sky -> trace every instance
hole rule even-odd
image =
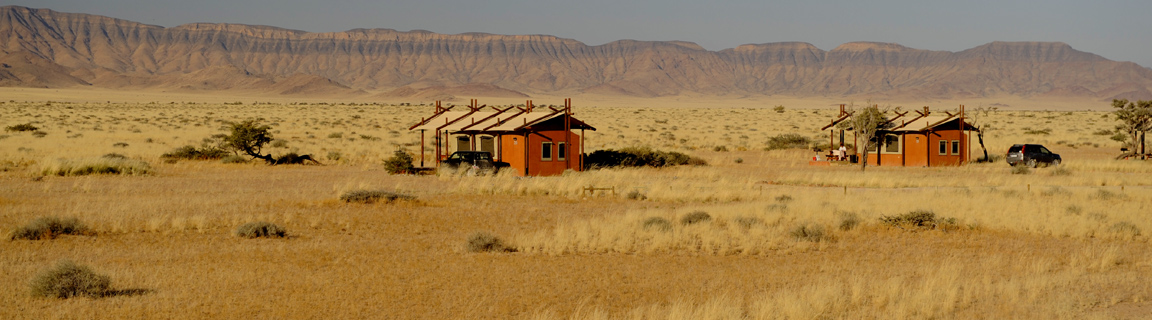
[[[358,28],[385,28],[403,31],[424,30],[447,34],[478,32],[501,34],[546,34],[597,45],[623,39],[660,41],[675,40],[694,42],[710,50],[720,50],[745,44],[793,41],[807,42],[827,51],[849,41],[893,42],[917,49],[959,51],[995,41],[1058,41],[1112,60],[1133,62],[1152,68],[1152,0],[978,0],[956,1],[915,0],[810,0],[806,1],[730,0],[695,1],[673,0],[488,0],[429,0],[411,1],[327,0],[0,0],[0,5],[18,5],[67,12],[95,14],[168,27],[195,22],[232,23],[275,26],[312,32],[335,32]]]

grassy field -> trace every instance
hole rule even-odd
[[[1064,156],[1064,165],[1015,175],[1003,162],[942,168],[808,167],[811,151],[764,150],[768,138],[788,132],[826,140],[818,130],[837,110],[759,107],[692,109],[654,106],[578,108],[576,116],[600,129],[588,135],[589,150],[643,145],[705,158],[710,166],[598,170],[553,177],[388,175],[381,164],[397,148],[418,152],[419,135],[405,131],[431,108],[417,105],[276,102],[259,104],[40,102],[1,103],[0,127],[30,123],[39,130],[0,132],[0,230],[12,233],[39,217],[76,217],[91,230],[87,235],[65,235],[49,240],[0,241],[0,313],[2,318],[396,318],[643,319],[978,318],[1085,319],[1141,318],[1152,312],[1152,250],[1149,245],[1152,163],[1112,160],[1120,146],[1105,133],[1117,123],[1102,112],[1000,110],[987,115],[989,154],[1001,155],[1013,143],[1041,143]],[[159,155],[222,132],[225,122],[261,117],[279,141],[269,152],[314,154],[325,166],[226,164],[216,161],[163,161]],[[44,299],[31,294],[31,279],[61,260],[72,260],[110,277],[115,294],[101,298]],[[415,196],[414,200],[347,204],[339,196],[350,190],[385,190]],[[288,238],[249,239],[233,235],[238,226],[259,220],[285,227]],[[467,241],[479,231],[500,237],[511,252],[469,252]],[[933,218],[924,225],[885,222],[912,212],[930,212]],[[116,174],[58,175],[84,166],[124,168]],[[614,187],[617,193],[583,194],[583,186]]]

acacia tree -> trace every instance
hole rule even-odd
[[[978,140],[983,152],[983,157],[978,160],[980,162],[989,162],[990,160],[983,139],[985,131],[991,128],[980,120],[983,120],[991,114],[991,112],[995,111],[999,108],[993,107],[976,107],[973,111],[968,113],[975,124]]]
[[[1132,149],[1127,153],[1120,156],[1122,157],[1137,154],[1141,155],[1145,154],[1144,140],[1146,132],[1152,128],[1152,101],[1142,101],[1130,102],[1126,99],[1113,100],[1112,107],[1119,109],[1113,113],[1121,123],[1117,128],[1120,131],[1128,134],[1130,139],[1128,145]]]
[[[869,150],[875,148],[881,140],[877,136],[879,131],[890,128],[892,124],[888,122],[885,114],[889,111],[890,107],[881,108],[877,105],[870,103],[866,106],[857,110],[853,104],[848,105],[848,110],[851,114],[847,120],[840,123],[841,127],[855,131],[856,135],[863,145],[860,163],[862,172],[866,169]]]
[[[269,163],[276,163],[276,160],[269,154],[265,155],[261,153],[262,147],[272,141],[272,134],[268,131],[272,128],[266,125],[261,125],[255,120],[247,120],[237,123],[230,123],[229,127],[231,134],[224,137],[223,142],[224,146],[237,152],[242,152],[256,159],[262,159]]]

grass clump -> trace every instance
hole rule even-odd
[[[215,160],[223,158],[230,155],[230,153],[220,148],[213,146],[204,146],[200,148],[191,145],[187,145],[161,155],[162,159],[175,161],[176,160]]]
[[[666,232],[671,231],[672,227],[672,223],[668,220],[664,218],[660,217],[650,217],[643,222],[643,230],[653,230],[657,231]]]
[[[233,164],[248,163],[249,161],[246,157],[238,155],[229,155],[221,159],[221,163],[229,164]]]
[[[751,217],[737,217],[732,221],[737,225],[744,229],[750,229],[756,226],[764,224],[763,220],[759,218]]]
[[[1057,166],[1057,167],[1052,170],[1051,169],[1050,175],[1053,176],[1070,176],[1072,173],[1067,167],[1063,166]]]
[[[694,211],[683,216],[680,220],[682,225],[690,225],[702,222],[707,222],[711,220],[711,216],[707,213],[703,211]]]
[[[1109,227],[1108,231],[1119,234],[1123,234],[1131,236],[1137,236],[1141,235],[1141,230],[1134,224],[1128,221],[1122,221],[1116,223]]]
[[[11,132],[17,132],[36,131],[40,129],[30,123],[25,123],[23,124],[18,124],[6,127],[5,130]]]
[[[856,213],[850,212],[838,212],[839,220],[839,229],[843,231],[848,231],[853,229],[857,227],[861,222],[860,218]]]
[[[349,203],[363,203],[368,204],[380,201],[388,203],[398,200],[414,200],[416,196],[407,195],[389,191],[379,190],[354,190],[343,193],[339,198],[342,201]]]
[[[791,236],[798,241],[821,242],[819,241],[829,240],[828,235],[825,231],[823,226],[814,224],[801,224],[789,232]]]
[[[782,134],[769,138],[765,151],[788,149],[804,149],[812,144],[812,139],[793,133],[785,133],[787,134]]]
[[[11,235],[10,240],[38,240],[53,239],[59,235],[86,235],[90,234],[89,229],[75,217],[66,218],[52,217],[41,217],[34,220],[27,225],[19,228]]]
[[[499,237],[487,232],[476,232],[470,236],[467,242],[467,250],[470,252],[515,252],[515,249],[506,246],[503,241]]]
[[[41,273],[34,278],[31,283],[32,295],[42,297],[53,297],[62,299],[79,296],[100,297],[104,296],[109,292],[110,280],[108,276],[97,274],[88,267],[66,260],[59,262],[56,266]]]
[[[398,150],[394,152],[393,156],[388,159],[384,162],[385,170],[390,174],[406,174],[413,173],[415,169],[414,165],[412,164],[414,159],[410,154],[402,150]]]
[[[259,222],[252,222],[241,225],[235,231],[235,235],[244,238],[281,238],[286,237],[287,234],[286,229],[275,224],[261,221]]]
[[[916,210],[901,215],[889,216],[883,216],[880,218],[881,222],[887,225],[904,229],[923,229],[925,230],[938,229],[948,230],[956,226],[956,218],[949,218],[937,217],[935,213],[927,210]]]
[[[67,159],[57,159],[54,161],[45,162],[41,169],[41,175],[71,176],[75,176],[95,174],[108,174],[141,175],[151,173],[151,168],[148,163],[140,160],[129,159],[122,157],[109,156],[97,158]]]
[[[1031,169],[1024,165],[1016,165],[1011,167],[1011,174],[1015,174],[1026,175],[1031,173]]]
[[[598,150],[588,155],[586,159],[586,167],[592,169],[601,168],[624,167],[661,167],[683,165],[707,165],[706,161],[702,159],[689,156],[685,154],[677,152],[670,152],[655,150],[648,148],[625,148],[620,150]]]
[[[626,196],[627,199],[632,200],[644,200],[648,199],[646,195],[637,190],[631,190]]]

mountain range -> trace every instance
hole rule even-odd
[[[426,100],[477,96],[524,97],[535,95],[593,94],[650,97],[685,95],[781,95],[799,97],[959,98],[1003,96],[1088,98],[1106,100],[1117,98],[1152,100],[1152,70],[1130,62],[1117,62],[1055,42],[994,42],[958,52],[922,50],[891,43],[851,42],[826,51],[804,42],[752,44],[712,52],[690,42],[622,40],[595,46],[549,35],[439,34],[426,31],[399,31],[387,29],[355,29],[342,32],[314,33],[267,26],[211,23],[192,23],[169,28],[101,16],[13,6],[0,7],[0,86],[56,88],[86,86],[124,90],[149,89],[198,92],[239,91],[283,95],[319,96],[348,95]]]

